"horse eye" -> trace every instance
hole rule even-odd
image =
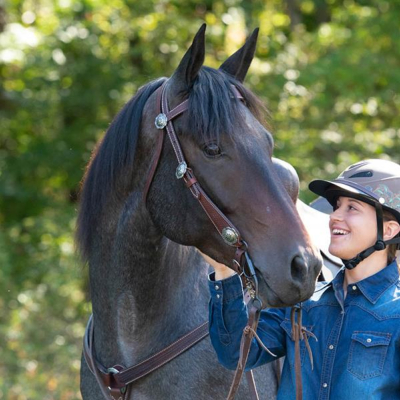
[[[221,149],[220,148],[217,144],[213,143],[209,143],[211,144],[206,144],[203,149],[204,152],[207,156],[212,157],[216,157],[221,155],[222,153]]]

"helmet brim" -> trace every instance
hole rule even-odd
[[[335,190],[349,192],[350,195],[353,194],[359,195],[370,196],[370,195],[360,190],[345,184],[336,181],[318,180],[313,180],[309,185],[309,189],[313,192],[322,197],[326,198],[326,192],[331,190]]]
[[[336,204],[337,198],[341,196],[354,198],[367,203],[373,206],[377,203],[379,203],[379,198],[374,194],[368,191],[368,189],[362,190],[346,184],[342,182],[335,181],[319,180],[313,180],[309,185],[309,189],[316,194],[324,198],[334,207]],[[396,210],[386,206],[382,204],[382,208],[393,214],[400,224],[400,213]]]

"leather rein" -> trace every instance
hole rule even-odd
[[[240,357],[227,400],[234,400],[242,377],[250,349],[251,343],[254,337],[258,340],[265,350],[272,354],[260,341],[256,332],[262,304],[258,296],[258,283],[254,267],[247,250],[247,244],[241,237],[239,232],[232,222],[228,219],[203,190],[187,163],[173,126],[172,120],[180,115],[188,109],[189,100],[184,101],[170,111],[168,105],[166,92],[167,80],[157,90],[157,102],[158,114],[155,119],[155,127],[161,131],[156,146],[156,150],[143,194],[143,200],[146,205],[148,193],[160,159],[165,135],[169,138],[178,162],[175,174],[177,179],[182,179],[186,186],[197,200],[223,239],[227,244],[236,248],[235,255],[231,266],[241,278],[244,289],[248,292],[250,299],[247,304],[248,312],[248,322],[243,332],[240,348]],[[128,385],[154,371],[184,352],[203,339],[208,335],[208,322],[204,323],[158,353],[139,363],[128,368],[118,365],[108,368],[100,364],[95,358],[93,314],[89,320],[85,332],[83,353],[88,367],[95,377],[105,399],[122,400],[126,398]],[[306,335],[301,325],[301,317],[296,324],[293,310],[292,313],[293,340],[295,340],[296,364],[296,400],[302,400],[299,339],[304,337],[311,356]],[[251,370],[246,373],[252,400],[258,400],[258,396]],[[232,98],[243,100],[242,96],[236,87],[232,85]]]

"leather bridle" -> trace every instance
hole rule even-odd
[[[188,109],[189,100],[185,100],[169,112],[166,88],[168,80],[158,89],[157,100],[158,115],[155,120],[155,127],[163,132],[158,137],[157,151],[145,187],[143,198],[146,204],[147,197],[160,157],[166,132],[172,146],[178,162],[175,177],[183,180],[186,186],[197,200],[222,238],[227,244],[236,248],[235,254],[231,267],[241,276],[244,287],[248,289],[251,298],[248,305],[249,315],[249,325],[253,331],[248,330],[244,333],[242,341],[243,357],[247,358],[253,334],[258,324],[259,315],[262,308],[262,303],[258,296],[258,282],[253,264],[247,250],[247,243],[242,239],[238,230],[203,190],[196,178],[192,169],[188,166],[175,131],[172,120]],[[239,386],[246,362],[240,361],[227,399],[233,399]],[[243,101],[243,97],[235,86],[231,85],[232,92],[231,97]],[[252,374],[248,379],[251,388],[255,389],[250,391],[258,398]]]
[[[165,134],[166,133],[172,146],[178,162],[175,175],[177,179],[182,179],[187,187],[200,204],[218,232],[226,243],[237,248],[243,247],[243,242],[237,229],[234,225],[220,210],[203,190],[196,178],[192,170],[188,165],[176,134],[172,121],[188,109],[189,99],[185,100],[169,112],[166,90],[168,80],[157,90],[157,99],[156,101],[158,114],[155,119],[155,127],[160,130],[156,147],[156,154],[153,160],[143,194],[144,203],[146,204],[147,200],[147,196],[161,155]],[[233,97],[243,100],[242,96],[235,86],[232,86]]]
[[[145,204],[161,155],[165,136],[168,136],[178,162],[175,175],[177,179],[182,179],[192,195],[196,198],[225,243],[236,248],[235,255],[231,266],[241,278],[243,286],[248,292],[250,299],[247,304],[249,317],[241,341],[239,361],[227,400],[233,400],[238,389],[245,367],[253,337],[259,340],[256,332],[259,318],[262,307],[262,303],[258,296],[258,282],[253,264],[248,252],[248,245],[242,238],[238,230],[234,225],[215,204],[205,192],[197,180],[192,169],[188,166],[174,128],[172,120],[180,115],[188,109],[189,99],[185,100],[173,109],[169,110],[166,90],[167,80],[157,90],[157,115],[155,119],[155,125],[160,132],[157,142],[155,155],[153,159],[143,193],[143,200]],[[95,357],[94,344],[93,318],[91,316],[86,329],[84,343],[84,354],[88,367],[94,375],[106,399],[119,400],[124,400],[127,394],[126,387],[131,383],[153,371],[171,360],[207,336],[208,324],[204,323],[185,336],[155,355],[137,365],[127,368],[117,365],[107,369],[98,362]],[[301,374],[298,370],[297,365],[300,367],[299,339],[304,337],[309,348],[306,335],[300,321],[296,323],[294,315],[292,319],[293,335],[296,341],[296,399],[301,400]],[[249,385],[251,398],[258,399],[252,372],[248,371],[246,375]],[[233,99],[243,100],[243,96],[235,86],[231,85]]]

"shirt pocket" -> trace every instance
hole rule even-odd
[[[354,331],[352,335],[347,367],[348,371],[360,379],[364,380],[380,376],[382,374],[387,352],[391,339],[391,334],[389,333],[365,331]]]
[[[291,368],[294,369],[295,365],[295,343],[292,338],[292,325],[290,320],[284,319],[280,325],[286,333],[288,337],[286,341],[287,348],[286,353],[286,357],[289,362]],[[304,340],[300,340],[300,353],[301,365],[303,366],[307,351],[306,345]],[[312,333],[313,325],[305,325],[303,326],[307,331]],[[310,343],[310,336],[307,337]],[[311,340],[315,340],[312,337]]]

